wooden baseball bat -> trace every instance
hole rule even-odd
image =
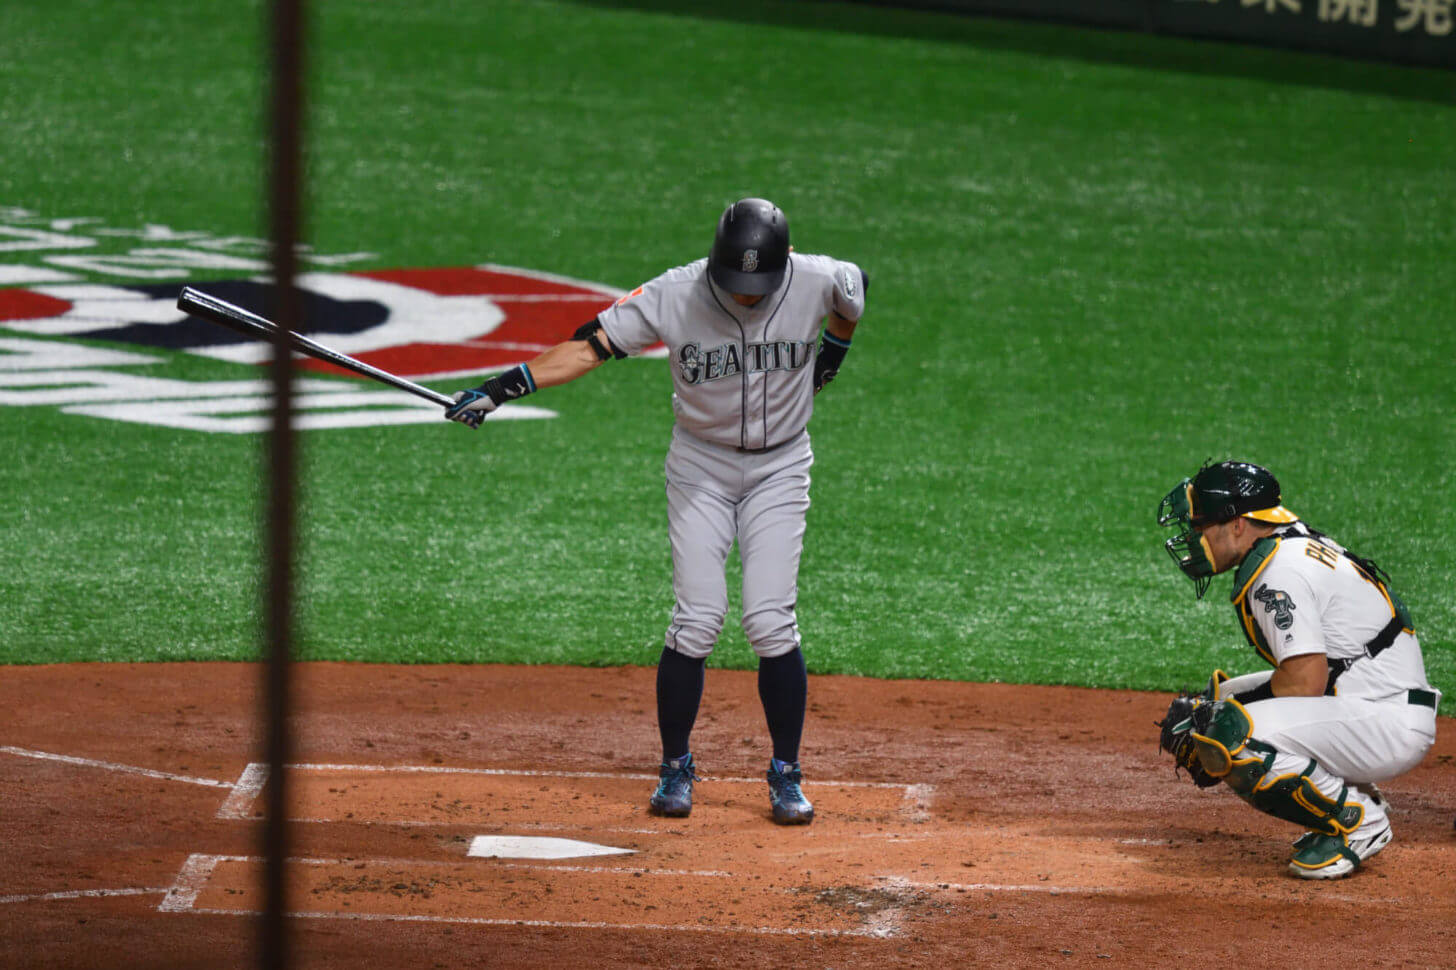
[[[247,336],[274,341],[281,335],[292,348],[302,353],[408,392],[445,407],[454,403],[450,397],[331,349],[295,332],[284,332],[274,323],[261,316],[190,287],[183,287],[177,302],[178,308],[192,315],[221,325]]]

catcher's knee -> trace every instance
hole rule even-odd
[[[1250,767],[1263,760],[1265,754],[1259,750],[1260,744],[1252,740],[1253,722],[1246,709],[1239,702],[1229,699],[1214,702],[1198,711],[1191,734],[1203,769],[1213,777],[1223,779],[1237,791],[1241,791]],[[1250,748],[1250,742],[1259,747]]]
[[[1318,762],[1285,754],[1253,737],[1255,726],[1247,710],[1235,700],[1215,702],[1205,733],[1192,733],[1204,769],[1212,776],[1219,777],[1244,800],[1262,812],[1328,835],[1348,833],[1358,827],[1363,818],[1363,807],[1357,802],[1347,800],[1343,787],[1336,798],[1327,797],[1309,778]],[[1278,762],[1282,762],[1292,770],[1278,770]]]

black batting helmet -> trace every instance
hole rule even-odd
[[[757,198],[745,198],[729,206],[720,217],[708,264],[709,273],[713,281],[730,293],[761,296],[779,288],[785,274],[790,250],[787,219],[783,212],[771,202]]]

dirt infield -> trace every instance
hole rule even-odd
[[[1456,966],[1456,725],[1442,718],[1437,746],[1416,771],[1387,785],[1397,840],[1351,879],[1309,884],[1284,874],[1293,827],[1259,815],[1221,789],[1198,791],[1156,752],[1156,728],[1167,698],[1134,692],[811,677],[805,787],[820,813],[811,827],[784,830],[771,824],[764,781],[767,739],[752,673],[711,671],[694,747],[704,774],[690,819],[654,819],[645,812],[657,758],[652,670],[310,664],[299,667],[290,904],[299,967],[687,967],[1151,966],[1201,954],[1263,966],[1331,961],[1365,967]],[[246,967],[254,963],[261,807],[269,778],[258,761],[258,669],[234,664],[12,666],[0,672],[0,841],[0,963],[7,967]],[[575,839],[605,854],[519,859],[490,837]]]

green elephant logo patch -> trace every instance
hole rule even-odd
[[[1259,586],[1253,597],[1264,604],[1266,612],[1271,612],[1275,614],[1274,622],[1276,627],[1281,630],[1288,630],[1292,625],[1294,620],[1293,615],[1295,605],[1286,592],[1279,590],[1271,590],[1266,584]]]

